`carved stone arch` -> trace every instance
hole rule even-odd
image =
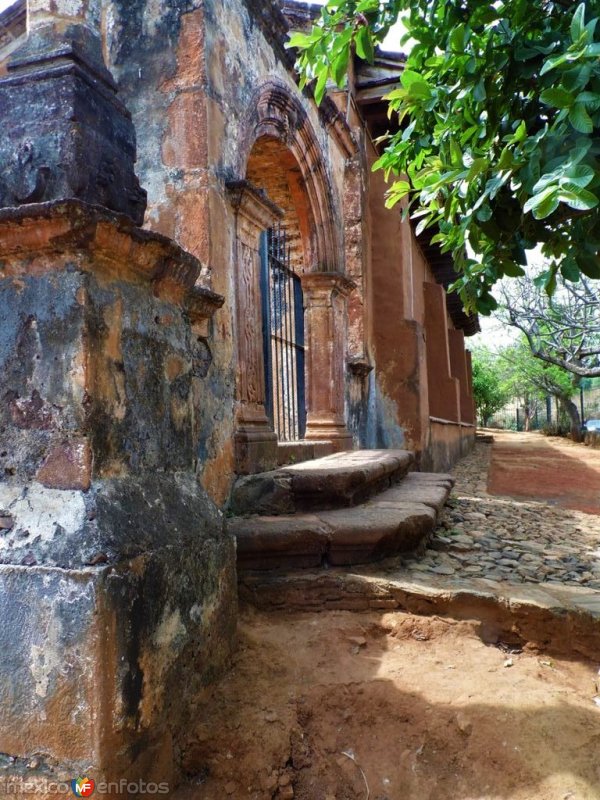
[[[310,249],[313,258],[307,266],[309,271],[343,273],[343,247],[339,228],[334,222],[339,219],[321,147],[307,114],[300,101],[284,83],[274,78],[262,85],[253,95],[243,125],[243,138],[239,153],[238,176],[244,179],[251,150],[260,137],[272,137],[282,142],[294,157],[300,169],[312,216],[313,238]]]
[[[344,277],[341,225],[320,144],[300,100],[280,81],[273,79],[260,87],[254,95],[242,125],[242,135],[235,167],[236,178],[229,186],[236,222],[235,248],[236,330],[238,366],[235,446],[238,473],[250,473],[273,468],[278,460],[278,440],[266,412],[266,391],[261,281],[261,233],[284,216],[304,252],[299,272],[304,296],[306,407],[307,417],[305,439],[329,442],[332,449],[349,449],[353,443],[346,426],[344,396],[347,329],[347,297],[354,285]],[[283,189],[278,175],[288,170]]]

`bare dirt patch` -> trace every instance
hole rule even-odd
[[[575,509],[592,514],[600,514],[600,452],[568,440],[552,437],[547,438],[537,433],[520,433],[494,432],[494,439],[488,489],[491,494],[533,498],[552,502],[565,508]]]
[[[483,644],[476,634],[477,623],[397,613],[384,614],[347,612],[267,614],[245,609],[240,622],[240,647],[231,673],[194,702],[197,722],[182,755],[192,783],[177,793],[177,800],[221,800],[228,798],[323,800],[514,800],[598,800],[600,796],[600,709],[595,703],[598,664],[554,659],[531,651],[516,652]]]

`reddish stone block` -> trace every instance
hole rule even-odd
[[[76,490],[87,491],[91,485],[92,462],[91,450],[88,441],[80,439],[66,442],[55,446],[48,455],[38,471],[36,478],[39,482],[49,488],[67,490]]]
[[[15,397],[9,401],[9,408],[11,419],[14,425],[22,429],[31,429],[46,430],[51,429],[53,421],[53,416],[51,408],[46,404],[37,391],[34,390],[30,398],[25,398]]]

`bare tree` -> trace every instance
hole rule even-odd
[[[548,363],[562,368],[579,377],[600,377],[600,284],[583,276],[578,283],[571,283],[560,277],[555,294],[551,297],[529,277],[514,279],[501,288],[501,306],[497,314],[500,319],[523,332],[534,356]]]

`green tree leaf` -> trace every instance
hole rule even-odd
[[[587,111],[584,103],[575,103],[569,112],[569,119],[573,127],[578,131],[582,133],[591,133],[594,127],[592,120]]]
[[[598,199],[593,193],[574,184],[569,184],[561,188],[558,195],[559,200],[574,209],[581,211],[585,211],[594,208],[598,205]]]
[[[370,29],[366,26],[362,26],[359,30],[355,38],[355,43],[357,55],[370,63],[373,63],[374,57],[374,49]]]
[[[567,108],[573,104],[575,100],[574,95],[570,92],[559,86],[546,89],[540,95],[540,100],[545,104],[560,109]]]
[[[523,209],[525,213],[532,211],[535,219],[544,219],[554,212],[558,207],[559,203],[557,186],[550,186],[532,197],[526,202]]]
[[[584,22],[585,12],[585,4],[581,3],[577,8],[573,16],[570,28],[571,38],[573,43],[578,43],[585,30]]]

